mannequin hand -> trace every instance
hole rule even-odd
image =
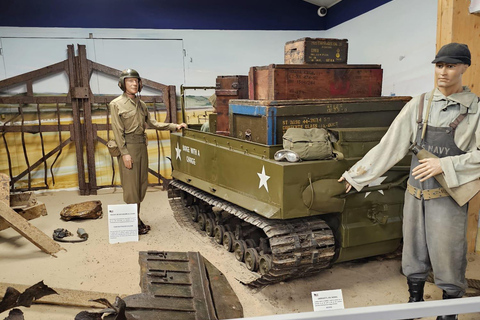
[[[131,169],[133,166],[133,161],[130,155],[128,154],[126,154],[122,156],[122,159],[124,164],[127,169]]]
[[[176,129],[177,131],[181,129],[182,128],[187,128],[187,124],[183,123],[179,124],[178,124]]]
[[[344,177],[342,177],[337,181],[340,182],[344,182],[346,187],[346,193],[347,193],[351,190],[352,186]]]
[[[429,158],[420,160],[419,159],[420,165],[416,166],[412,171],[412,175],[414,176],[416,180],[420,179],[420,182],[424,182],[426,180],[439,174],[443,173],[443,170],[440,164],[440,160],[437,158]]]

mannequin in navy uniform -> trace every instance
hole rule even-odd
[[[139,234],[146,234],[150,230],[150,226],[144,224],[140,217],[140,204],[143,200],[145,196],[148,184],[148,157],[145,134],[146,125],[157,130],[168,130],[173,131],[188,127],[185,123],[180,124],[166,123],[161,123],[152,118],[144,102],[137,97],[137,93],[141,91],[142,87],[142,82],[138,72],[132,69],[126,69],[121,74],[118,85],[124,93],[110,102],[110,108],[114,137],[121,153],[118,159],[119,168],[124,200],[127,204],[137,204],[138,214],[138,228]]]
[[[412,156],[411,171],[405,196],[403,226],[404,243],[403,248],[402,269],[407,278],[410,296],[409,302],[423,301],[424,284],[429,272],[433,269],[435,284],[442,289],[444,299],[459,298],[463,296],[467,287],[465,276],[466,266],[466,253],[467,205],[460,207],[437,182],[433,177],[439,174],[443,175],[450,189],[480,178],[480,141],[478,97],[466,87],[462,86],[462,76],[471,64],[471,54],[466,44],[450,43],[441,48],[433,61],[435,65],[436,87],[433,91],[414,98],[402,109],[379,144],[370,151],[338,180],[345,183],[347,193],[353,187],[358,191],[379,177],[405,156],[408,152],[410,146],[415,142],[438,157],[419,160],[416,156]],[[442,315],[437,320],[450,320],[457,319],[457,315]]]

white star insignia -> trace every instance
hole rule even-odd
[[[387,178],[385,175],[384,177],[380,177],[371,182],[368,186],[370,187],[374,186],[378,186]],[[384,194],[383,190],[379,190],[377,191],[383,195],[385,195]],[[365,199],[370,193],[372,192],[366,192],[365,195]]]
[[[175,149],[176,153],[176,159],[180,159],[181,161],[181,148],[180,150],[179,145],[177,141],[177,145]]]
[[[259,190],[263,185],[267,191],[268,193],[268,186],[267,182],[270,178],[270,176],[267,176],[265,173],[265,169],[263,165],[262,168],[262,172],[256,174],[258,175],[260,179],[259,184]]]

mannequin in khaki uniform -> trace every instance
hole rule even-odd
[[[471,54],[466,44],[450,43],[440,49],[434,61],[437,88],[433,91],[412,99],[400,112],[379,144],[370,151],[338,180],[345,182],[347,193],[353,187],[358,191],[380,176],[394,165],[408,153],[409,148],[414,142],[439,157],[420,160],[412,155],[411,171],[405,196],[403,216],[403,232],[404,240],[402,262],[403,272],[406,276],[410,295],[409,302],[423,301],[424,284],[430,270],[433,270],[435,284],[442,289],[444,299],[460,298],[464,295],[467,285],[465,278],[466,264],[466,249],[467,205],[460,207],[437,182],[433,177],[442,174],[450,188],[462,185],[480,177],[480,124],[479,98],[466,87],[462,87],[462,76],[471,63]],[[456,320],[458,315],[441,315],[436,320]]]
[[[139,99],[136,94],[141,91],[142,87],[141,79],[137,71],[131,69],[127,69],[122,72],[119,81],[119,86],[125,93],[110,102],[110,108],[114,137],[120,150],[121,154],[118,158],[119,168],[124,200],[128,204],[137,203],[139,227],[138,225],[139,234],[146,234],[150,230],[150,226],[144,224],[140,217],[140,204],[143,200],[145,196],[148,184],[148,156],[145,135],[146,125],[157,130],[179,130],[188,126],[184,123],[180,124],[166,123],[161,123],[152,118],[144,102]]]

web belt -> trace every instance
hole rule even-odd
[[[449,195],[447,191],[443,188],[442,187],[433,189],[423,190],[412,186],[411,184],[407,183],[407,191],[416,198],[418,199],[422,199],[427,200],[439,198],[444,197],[448,197]]]

